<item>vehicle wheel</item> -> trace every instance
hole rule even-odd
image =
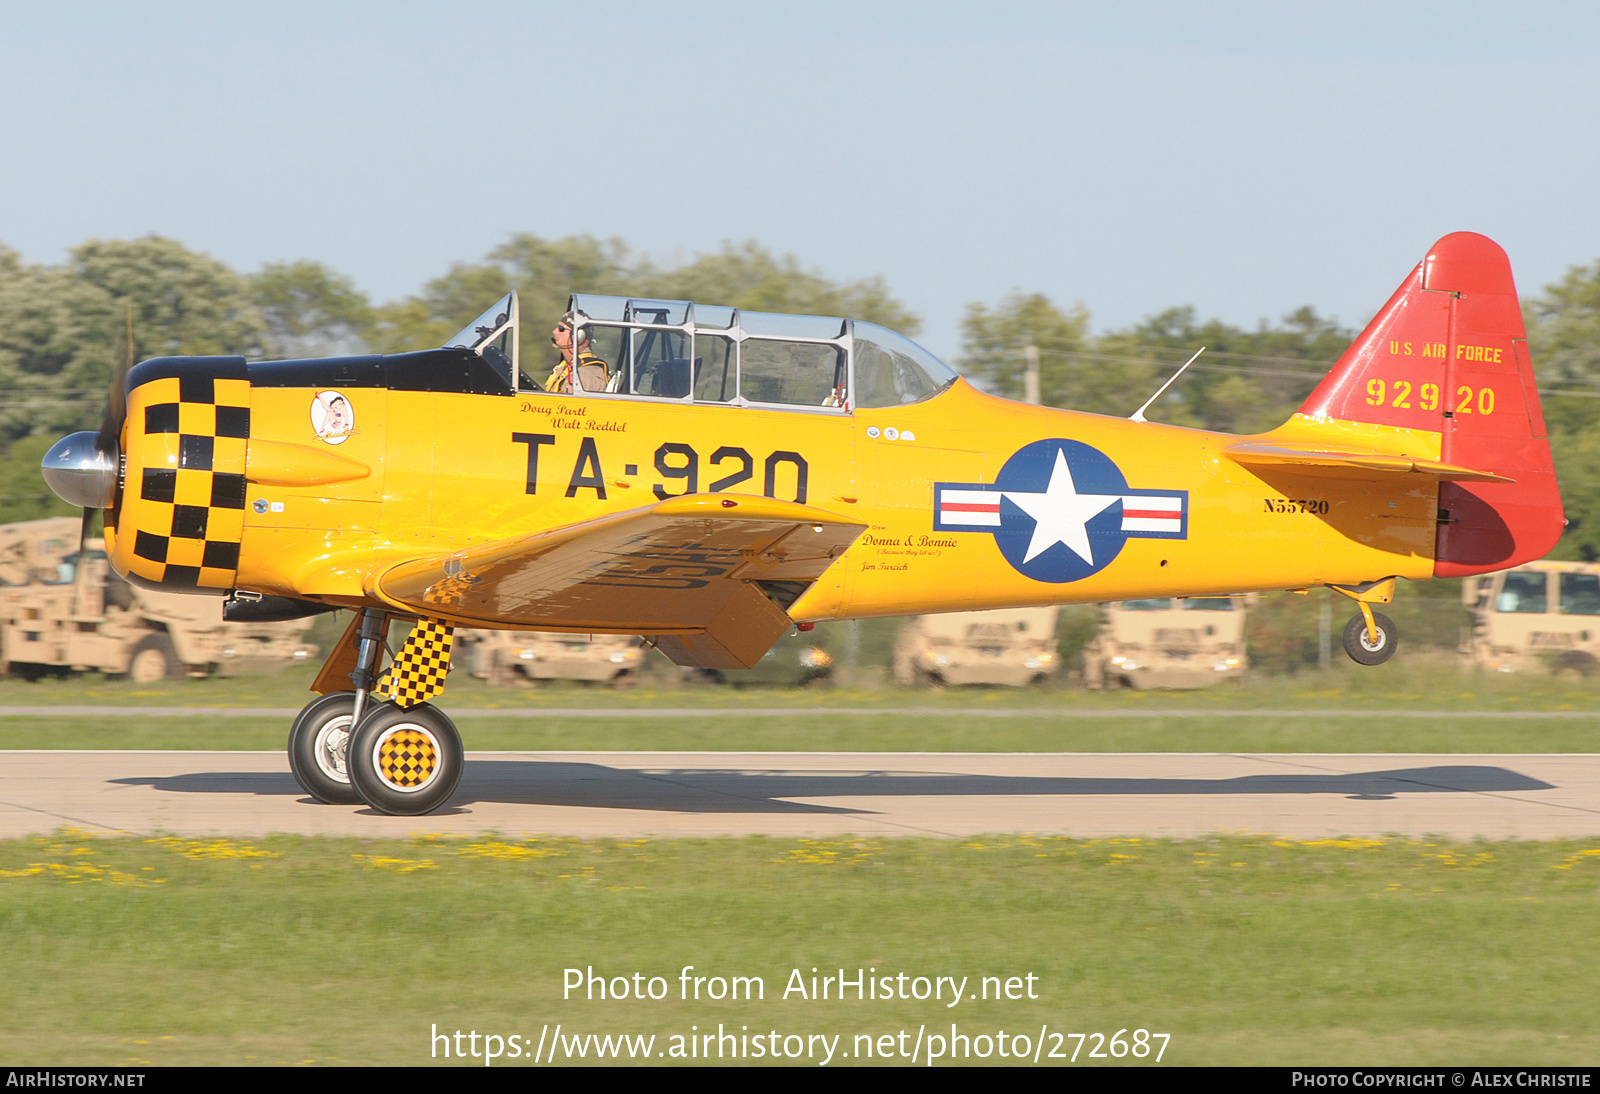
[[[151,634],[142,639],[135,647],[129,660],[128,677],[136,683],[148,684],[167,679],[182,679],[184,671],[169,637],[163,634]]]
[[[1571,672],[1582,678],[1587,678],[1594,675],[1600,665],[1594,656],[1585,651],[1574,650],[1562,653],[1556,661],[1555,668],[1556,673]]]
[[[615,690],[630,690],[636,687],[639,681],[637,673],[632,670],[625,669],[618,672],[611,680],[610,685]]]
[[[515,673],[511,667],[503,663],[498,652],[491,654],[486,680],[489,686],[499,688],[512,686],[515,682]]]
[[[306,705],[296,718],[290,732],[287,751],[291,770],[300,786],[316,800],[329,804],[360,804],[363,800],[351,783],[348,775],[346,757],[355,697],[355,692],[341,691],[319,696]]]
[[[426,702],[406,711],[391,703],[381,703],[362,719],[351,738],[346,762],[353,786],[367,804],[385,814],[411,816],[427,814],[445,803],[458,785],[463,765],[463,750],[458,730],[443,713]]]
[[[1377,640],[1374,644],[1367,634],[1364,616],[1358,613],[1348,622],[1343,634],[1343,646],[1348,655],[1359,664],[1370,666],[1384,663],[1393,656],[1398,642],[1398,633],[1394,623],[1387,616],[1374,612],[1374,619],[1377,629]]]

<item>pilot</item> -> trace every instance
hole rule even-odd
[[[578,385],[584,391],[605,391],[610,378],[607,364],[589,350],[590,342],[587,328],[580,328],[577,335],[578,340],[575,353],[572,323],[564,318],[552,330],[551,341],[563,358],[552,370],[544,385],[545,391],[553,393],[570,393],[574,390],[573,379],[575,354]]]

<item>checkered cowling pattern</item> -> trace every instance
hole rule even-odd
[[[235,581],[244,524],[246,493],[246,456],[250,425],[250,385],[248,380],[196,373],[164,377],[141,384],[130,396],[128,474],[119,515],[116,554],[130,576],[171,588],[230,589]]]
[[[453,626],[442,621],[424,618],[417,623],[391,665],[379,677],[373,692],[380,698],[393,700],[401,709],[409,709],[442,692],[449,669],[453,637]]]

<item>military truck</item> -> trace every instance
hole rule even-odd
[[[1084,651],[1084,681],[1089,688],[1200,688],[1242,675],[1247,669],[1244,628],[1248,604],[1246,596],[1223,597],[1155,598],[1102,604],[1102,624],[1098,636]]]
[[[129,677],[141,683],[211,674],[230,675],[280,666],[314,656],[318,649],[301,641],[312,619],[267,623],[223,623],[221,599],[138,589],[111,571],[101,540],[90,539],[79,553],[80,521],[69,516],[0,526],[0,671],[32,676],[55,672],[92,670]]]
[[[1045,683],[1059,668],[1055,646],[1058,609],[1047,607],[936,614],[911,618],[902,629],[894,651],[893,670],[896,681],[906,687],[919,684],[931,686],[981,684],[1016,686]]]
[[[752,668],[745,670],[708,670],[685,668],[681,670],[681,681],[688,684],[707,683],[727,684],[736,687],[828,687],[833,683],[834,657],[823,644],[819,632],[793,630],[778,640]]]
[[[1545,667],[1555,671],[1570,670],[1588,676],[1600,668],[1600,566],[1563,562],[1536,562],[1508,571],[1463,579],[1462,601],[1473,617],[1471,632],[1460,647],[1463,659],[1473,667],[1498,672],[1516,672]]]
[[[455,633],[455,657],[461,665],[469,665],[472,674],[497,687],[542,680],[562,679],[605,683],[621,688],[636,684],[646,656],[640,637],[604,634],[573,634],[504,630],[458,629]]]

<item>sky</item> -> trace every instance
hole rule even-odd
[[[1362,325],[1441,234],[1478,230],[1507,248],[1524,298],[1599,254],[1600,5],[1463,3],[864,3],[339,3],[0,3],[0,240],[31,262],[57,263],[85,239],[166,235],[248,273],[267,262],[315,259],[350,277],[378,302],[400,298],[519,232],[616,238],[667,264],[752,238],[830,279],[882,278],[922,321],[922,341],[941,356],[957,356],[964,308],[1021,291],[1088,308],[1096,331],[1124,327],[1174,305],[1249,327],[1308,304],[1348,325]]]

